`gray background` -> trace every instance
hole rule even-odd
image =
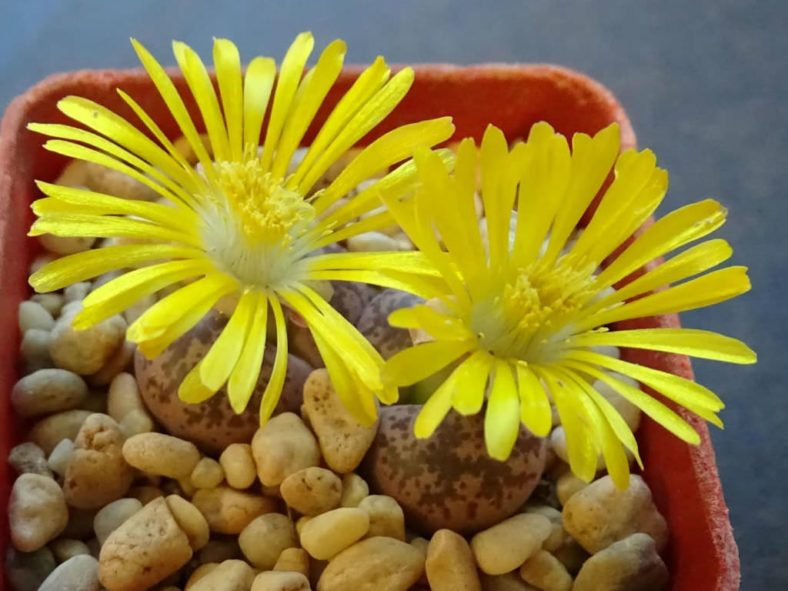
[[[682,315],[686,326],[720,330],[746,340],[761,355],[757,366],[743,367],[696,363],[697,377],[726,399],[725,430],[713,433],[719,468],[741,554],[744,590],[788,589],[786,437],[787,404],[783,395],[786,345],[786,227],[788,170],[788,35],[788,0],[663,0],[656,2],[625,0],[563,0],[429,1],[403,0],[381,3],[360,0],[251,2],[86,2],[0,1],[0,106],[49,73],[70,69],[131,67],[138,65],[127,38],[138,37],[158,58],[173,64],[168,41],[179,38],[209,57],[212,36],[226,36],[237,42],[245,59],[258,53],[280,57],[297,31],[313,30],[319,48],[338,36],[349,42],[348,62],[369,62],[380,52],[391,62],[552,62],[576,68],[601,81],[616,93],[630,115],[641,145],[653,148],[671,175],[671,187],[661,212],[704,197],[715,196],[730,208],[729,223],[718,233],[729,240],[736,251],[733,262],[750,266],[753,292],[715,308]]]

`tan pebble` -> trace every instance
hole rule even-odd
[[[58,538],[50,543],[49,546],[58,563],[62,563],[71,558],[78,555],[90,555],[90,550],[86,544],[79,540],[67,538]]]
[[[59,315],[64,303],[64,296],[59,293],[43,293],[39,294],[34,294],[30,299],[30,300],[39,304],[45,308],[53,317],[53,318]]]
[[[177,495],[169,495],[166,499],[167,504],[173,516],[180,527],[188,537],[191,546],[193,550],[198,550],[205,546],[209,540],[210,536],[208,523],[200,511],[190,502]]]
[[[358,507],[368,513],[370,523],[367,537],[382,536],[386,536],[405,541],[405,530],[404,513],[396,500],[391,497],[384,495],[371,495],[364,498],[360,503]]]
[[[556,494],[563,507],[572,496],[572,495],[586,487],[588,483],[575,476],[570,470],[559,477],[556,483]]]
[[[97,576],[98,564],[93,556],[80,554],[69,559],[58,566],[38,588],[38,591],[100,591],[101,587]]]
[[[249,591],[257,572],[245,562],[240,560],[228,560],[223,562],[213,569],[190,587],[188,591]]]
[[[69,505],[83,509],[98,508],[124,496],[131,484],[134,472],[124,459],[121,450],[123,443],[123,437],[116,422],[106,415],[96,413],[89,416],[81,427],[74,443],[74,449],[67,467],[64,479],[64,494]]]
[[[273,499],[250,493],[240,491],[224,486],[211,489],[199,489],[194,495],[192,502],[205,517],[212,531],[225,534],[239,534],[255,518],[263,514],[272,512],[276,510],[276,503]]]
[[[111,382],[107,394],[107,400],[108,414],[115,420],[120,422],[127,413],[133,410],[144,408],[137,384],[136,378],[130,373],[122,372],[115,376]]]
[[[154,486],[144,485],[140,486],[135,486],[129,489],[128,493],[128,497],[135,498],[140,501],[142,505],[146,505],[154,499],[164,496],[162,490]]]
[[[668,529],[665,520],[654,505],[650,491],[644,480],[639,475],[631,475],[629,487],[625,490],[618,490],[609,475],[592,483],[573,495],[564,506],[563,513],[564,528],[590,553],[595,554],[609,545],[634,533],[645,533],[654,538],[659,552],[667,545]]]
[[[94,386],[105,386],[110,383],[114,378],[130,367],[136,351],[136,344],[129,341],[125,341],[116,350],[112,356],[99,371],[87,377],[88,383]]]
[[[541,591],[524,582],[518,574],[512,573],[508,573],[501,575],[492,576],[481,573],[480,576],[482,591]]]
[[[28,473],[19,476],[14,483],[8,503],[8,521],[13,546],[23,552],[33,552],[40,549],[64,530],[68,521],[68,510],[61,488],[51,477]]]
[[[179,496],[183,496],[191,498],[198,489],[191,484],[190,476],[176,480],[181,491],[178,492]]]
[[[303,574],[296,572],[272,571],[268,571],[258,574],[253,583],[251,591],[310,591],[311,589],[308,578]]]
[[[25,442],[12,448],[8,456],[8,462],[18,474],[31,473],[49,477],[52,477],[52,471],[42,450],[35,443],[29,442]]]
[[[323,560],[329,560],[365,535],[369,528],[369,516],[364,510],[357,508],[338,508],[312,518],[306,523],[301,531],[300,537],[302,546],[312,557]]]
[[[330,561],[320,577],[316,591],[372,591],[376,590],[397,591],[406,591],[419,580],[424,571],[424,557],[421,552],[404,542],[386,537],[376,537],[363,540],[347,548]]]
[[[133,324],[141,315],[157,301],[155,295],[149,295],[141,297],[142,298],[124,310],[123,313],[124,318],[129,325]]]
[[[283,550],[298,546],[295,527],[287,516],[277,513],[269,513],[260,516],[251,521],[241,533],[238,539],[239,545],[244,555],[253,566],[261,570],[268,570],[272,569]]]
[[[43,234],[38,237],[39,241],[44,248],[54,253],[61,255],[67,255],[89,250],[95,242],[95,237],[89,237],[56,236],[51,234]]]
[[[222,453],[220,457],[219,462],[224,472],[225,479],[231,487],[239,489],[245,489],[249,487],[254,483],[256,476],[256,468],[250,445],[241,443],[232,443]]]
[[[435,533],[429,543],[426,557],[425,568],[431,591],[481,591],[481,586],[475,563],[473,554],[468,543],[462,536],[446,529],[442,529]]]
[[[142,433],[128,438],[123,446],[123,456],[130,465],[143,471],[176,479],[190,476],[192,471],[200,459],[200,452],[194,444],[179,438],[159,433]]]
[[[304,527],[313,517],[307,516],[301,516],[296,522],[295,526],[298,535],[300,536]]]
[[[129,518],[141,509],[143,505],[139,500],[132,498],[123,498],[112,502],[100,509],[96,514],[94,518],[94,531],[99,544],[102,546],[110,534]]]
[[[539,550],[522,565],[519,572],[522,578],[528,583],[544,591],[570,591],[572,587],[572,578],[567,571],[563,564],[551,554],[544,550]]]
[[[224,472],[218,461],[208,457],[202,457],[194,468],[190,476],[191,483],[196,489],[205,488],[216,488],[224,479]]]
[[[303,411],[317,437],[323,457],[330,468],[341,474],[351,472],[357,468],[375,438],[378,422],[368,428],[360,424],[349,413],[332,386],[328,373],[325,369],[317,369],[310,374],[304,386],[304,400]]]
[[[296,414],[287,412],[275,416],[256,432],[251,445],[260,481],[267,486],[278,486],[286,477],[304,468],[318,465],[320,458],[318,446],[314,436]]]
[[[210,562],[202,564],[195,569],[189,577],[184,587],[184,591],[188,591],[193,588],[195,584],[204,578],[214,570],[219,567],[219,562]]]
[[[355,473],[351,473],[343,476],[342,483],[342,494],[340,504],[343,507],[357,507],[364,498],[369,495],[369,487],[366,481]]]
[[[50,312],[39,303],[32,301],[24,301],[19,304],[18,313],[18,319],[20,331],[22,334],[31,329],[37,329],[46,331],[50,331],[54,326],[55,322]]]
[[[118,315],[113,316],[89,328],[82,330],[76,330],[71,324],[81,306],[73,306],[64,309],[62,315],[58,318],[52,331],[52,340],[50,346],[50,354],[56,367],[69,370],[81,375],[87,375],[94,374],[102,368],[124,342],[125,338],[126,324],[122,317]]]
[[[38,445],[46,455],[50,454],[60,441],[67,439],[75,440],[82,424],[93,412],[82,410],[69,410],[49,416],[38,421],[32,428],[28,436],[30,440]]]
[[[96,192],[102,193],[125,199],[153,201],[158,197],[158,193],[143,183],[124,173],[92,162],[87,162],[85,166],[85,173],[84,186]]]
[[[562,516],[560,511],[548,505],[527,505],[524,512],[529,513],[534,513],[542,515],[546,517],[550,520],[552,528],[550,534],[543,544],[543,548],[549,552],[557,549],[563,545],[569,537],[563,528]]]
[[[272,570],[277,571],[282,571],[297,572],[302,574],[307,577],[309,576],[309,567],[310,563],[309,556],[306,551],[301,548],[294,547],[284,549],[278,558]]]
[[[20,356],[25,375],[41,369],[52,368],[54,365],[49,352],[49,348],[51,341],[51,332],[34,328],[24,332],[20,347]]]
[[[134,409],[125,415],[118,425],[124,437],[129,438],[138,435],[152,432],[155,426],[151,417],[144,409]]]
[[[20,379],[14,386],[11,393],[11,402],[17,414],[23,417],[33,417],[72,409],[78,407],[87,397],[88,389],[83,379],[75,373],[61,369],[41,369]]]
[[[346,242],[349,251],[354,252],[389,251],[395,251],[400,250],[400,245],[396,240],[381,232],[375,231],[370,231],[348,238]]]
[[[99,560],[99,579],[108,591],[136,591],[149,588],[178,570],[189,561],[193,553],[186,534],[181,530],[169,509],[165,500],[162,498],[152,501],[127,520],[112,533],[101,548]]]
[[[611,589],[654,590],[666,589],[669,579],[669,573],[658,553],[653,539],[646,534],[636,533],[614,543],[590,557],[583,565],[575,580],[573,591],[595,591]]]
[[[517,568],[540,548],[545,539],[549,536],[552,529],[550,521],[545,516],[534,514],[519,514],[505,520],[494,526],[476,534],[471,540],[471,544],[477,563],[483,572],[493,575],[503,574]]]
[[[325,512],[338,506],[341,498],[342,490],[342,482],[334,473],[327,469],[316,467],[309,467],[290,475],[281,483],[280,490],[283,498],[287,504],[301,514],[313,516]]]

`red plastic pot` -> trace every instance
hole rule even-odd
[[[42,149],[42,137],[25,130],[29,122],[65,122],[65,118],[55,109],[57,100],[71,93],[93,99],[134,120],[132,113],[113,90],[118,86],[133,96],[154,118],[170,138],[179,135],[174,121],[167,113],[146,75],[140,70],[123,71],[84,71],[51,76],[12,102],[4,115],[0,137],[0,314],[0,449],[0,540],[4,549],[8,541],[6,504],[14,475],[4,459],[10,448],[19,440],[25,427],[10,413],[9,394],[18,376],[14,365],[20,341],[17,319],[17,304],[28,296],[27,271],[39,245],[25,236],[33,218],[29,205],[37,196],[33,179],[54,180],[66,160]],[[456,139],[472,135],[479,140],[488,122],[499,126],[509,138],[525,136],[533,123],[545,119],[566,136],[578,131],[593,133],[615,120],[621,125],[622,149],[635,146],[635,136],[625,113],[609,90],[585,76],[560,67],[540,65],[486,65],[462,68],[446,65],[417,66],[416,82],[404,102],[366,141],[395,126],[420,119],[452,114],[457,128]],[[689,447],[646,418],[638,434],[646,470],[643,475],[652,489],[656,503],[670,524],[671,540],[666,558],[672,575],[672,588],[677,591],[717,591],[738,589],[740,577],[739,558],[722,493],[708,431],[704,422],[678,409],[701,434],[701,445]],[[689,360],[683,356],[629,350],[627,359],[689,378],[693,376]],[[360,68],[346,67],[317,117],[318,125],[360,72]],[[678,316],[670,315],[637,321],[640,326],[678,326]],[[175,78],[181,92],[185,90],[182,78]],[[0,569],[4,553],[0,553]]]

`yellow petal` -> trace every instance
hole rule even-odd
[[[276,297],[270,296],[269,300],[273,313],[276,326],[277,343],[276,354],[270,378],[262,397],[260,408],[260,424],[264,425],[272,414],[280,398],[286,375],[288,357],[288,348],[287,329],[280,302]]]
[[[673,211],[658,220],[643,233],[599,274],[594,286],[600,289],[614,284],[645,264],[690,242],[706,235],[715,230],[724,223],[727,211],[717,202],[709,199],[688,205]]]
[[[552,427],[552,415],[549,401],[543,386],[539,379],[525,363],[518,363],[516,367],[517,372],[518,390],[520,401],[520,417],[523,424],[538,437],[545,437],[549,434]]]
[[[451,409],[452,405],[452,401],[457,383],[457,373],[456,369],[435,391],[429,398],[423,406],[414,423],[414,434],[417,438],[422,439],[430,437],[435,431]]]
[[[513,173],[515,169],[515,163],[510,157],[505,136],[501,130],[489,124],[481,142],[482,197],[488,230],[488,242],[490,254],[490,268],[498,268],[508,259],[509,247],[509,233],[510,215],[515,198],[517,178]]]
[[[309,171],[318,158],[358,111],[383,85],[389,77],[390,71],[384,59],[378,56],[372,64],[359,76],[351,87],[342,97],[336,105],[324,123],[311,144],[307,153],[288,183],[288,188],[294,189],[299,188],[305,195],[312,187],[300,185],[302,179]]]
[[[237,47],[228,39],[214,39],[213,50],[213,58],[217,81],[220,93],[223,113],[226,124],[230,154],[230,159],[234,161],[241,161],[243,154],[243,128],[244,122],[243,99],[243,87],[240,56]]]
[[[487,452],[491,457],[500,461],[505,461],[509,457],[519,434],[520,419],[518,390],[511,368],[507,362],[499,360],[496,364],[490,394],[485,412],[484,435]]]
[[[278,146],[279,138],[291,108],[303,72],[304,66],[313,48],[314,41],[311,33],[305,32],[299,34],[291,45],[282,61],[272,107],[270,119],[266,133],[261,158],[263,169],[269,169],[275,151]]]
[[[151,245],[119,245],[85,251],[54,260],[29,277],[30,285],[40,293],[50,292],[84,280],[89,279],[116,269],[134,266],[151,261],[172,258],[203,258],[203,253],[195,249],[177,245],[155,244]]]
[[[617,330],[602,333],[598,332],[581,334],[570,338],[566,344],[573,347],[611,346],[650,350],[687,355],[700,358],[739,364],[751,364],[757,362],[757,355],[742,341],[716,333],[702,330],[681,328],[676,329],[662,328],[653,329]]]
[[[177,282],[193,278],[198,275],[204,275],[213,269],[212,263],[205,259],[180,260],[157,264],[126,272],[118,277],[100,286],[87,295],[83,301],[83,308],[74,319],[73,324],[76,329],[87,328],[127,308],[144,296],[154,293]]]
[[[253,308],[251,325],[248,330],[240,355],[234,367],[227,384],[228,398],[234,411],[239,414],[245,410],[254,391],[262,366],[267,335],[268,301],[264,294],[257,292],[253,292],[253,300],[249,303]]]
[[[212,160],[204,146],[197,130],[188,112],[173,83],[164,70],[147,49],[134,39],[132,39],[132,44],[143,66],[146,70],[183,134],[187,139],[203,167],[206,174],[210,178],[214,178],[214,172]]]
[[[267,109],[276,76],[276,64],[272,58],[256,57],[247,66],[244,83],[243,109],[244,113],[243,143],[245,152],[255,153],[260,141],[262,123]]]
[[[297,97],[292,112],[287,118],[272,166],[272,174],[276,177],[285,177],[293,153],[300,143],[307,129],[328,92],[333,85],[342,67],[346,50],[346,44],[340,40],[335,40],[324,49],[316,65],[310,72],[309,80],[305,79],[298,91]]]
[[[409,386],[428,377],[457,359],[472,348],[472,343],[461,341],[457,342],[449,341],[433,341],[407,348],[397,353],[387,360],[383,372],[383,381],[400,386]]]
[[[452,405],[457,412],[466,416],[478,413],[482,408],[487,388],[488,378],[493,365],[493,358],[485,351],[480,350],[475,352],[458,366],[455,371],[457,375],[452,401]]]

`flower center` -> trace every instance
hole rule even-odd
[[[302,279],[298,261],[309,252],[309,245],[300,239],[307,231],[316,217],[314,209],[300,194],[284,187],[282,179],[273,177],[261,167],[256,157],[239,162],[215,162],[217,178],[213,194],[206,199],[203,236],[206,251],[222,270],[236,277],[242,284],[255,286],[264,289],[277,289]]]
[[[590,293],[589,288],[592,277],[589,273],[563,261],[559,261],[557,265],[546,268],[539,262],[510,271],[502,280],[502,288],[492,290],[493,295],[474,304],[471,321],[474,332],[479,335],[481,344],[496,356],[518,359],[534,363],[545,363],[555,361],[556,350],[553,346],[565,333],[575,314],[587,300]]]

